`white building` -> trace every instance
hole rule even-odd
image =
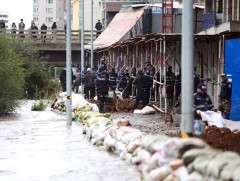
[[[7,11],[0,11],[0,21],[2,18],[5,23],[5,28],[7,29],[11,27],[9,23],[9,12]]]
[[[54,21],[55,22],[57,23],[57,29],[62,30],[64,29],[64,19],[65,1],[63,0],[33,0],[33,19],[35,22],[36,26],[40,29],[41,26],[44,22],[50,31],[51,28]]]

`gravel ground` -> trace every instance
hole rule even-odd
[[[129,120],[132,127],[137,128],[144,132],[151,134],[158,134],[167,135],[171,136],[180,135],[180,128],[179,123],[175,122],[172,124],[168,122],[166,124],[164,119],[160,114],[160,113],[145,115],[133,113],[113,112],[115,113],[111,113],[113,118],[117,119],[122,118]]]

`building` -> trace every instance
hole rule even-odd
[[[2,18],[5,23],[5,27],[6,29],[10,28],[9,19],[9,12],[7,11],[0,11],[0,21]]]
[[[64,18],[65,4],[65,0],[33,0],[33,20],[34,20],[37,27],[38,27],[39,29],[44,22],[50,31],[53,22],[56,22],[59,30],[64,29]]]
[[[203,27],[204,31],[200,32],[200,34],[209,34],[207,35],[213,34],[217,34],[225,32],[240,32],[240,4],[239,0],[213,0],[211,1],[205,0],[205,9],[203,17]]]
[[[73,30],[77,30],[80,29],[79,26],[79,0],[73,0],[72,3],[72,20],[71,25],[72,23],[72,28]]]

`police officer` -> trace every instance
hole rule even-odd
[[[175,98],[176,102],[175,107],[177,107],[178,106],[180,102],[179,101],[179,97],[181,93],[181,70],[180,68],[179,73],[176,77],[175,86]]]
[[[219,110],[223,113],[223,117],[227,119],[229,119],[230,112],[231,108],[231,98],[232,90],[232,86],[231,82],[227,80],[226,74],[222,74],[221,77],[222,81],[220,87],[219,104]]]
[[[145,86],[144,99],[143,97],[144,104],[145,106],[149,104],[150,94],[151,88],[153,84],[153,77],[151,75],[150,71],[146,71],[144,75],[144,80],[145,78],[144,82],[145,82],[144,88]]]
[[[203,111],[214,110],[214,106],[209,95],[207,94],[206,89],[206,85],[202,83],[199,83],[197,87],[197,91],[194,95],[194,111],[195,111],[194,113],[197,113],[197,110]],[[197,119],[201,119],[200,115],[196,114],[195,114],[195,118]]]
[[[147,63],[146,61],[146,65],[145,69],[146,67],[146,72],[150,71],[148,72],[150,72],[150,76],[153,77],[154,76],[156,71],[154,66],[152,65],[150,61],[148,61]]]
[[[112,69],[109,76],[109,80],[111,84],[112,89],[115,90],[117,86],[117,73],[115,72],[115,68],[112,68]]]
[[[106,76],[106,72],[104,71],[102,71],[100,75],[97,77],[96,82],[96,86],[95,84],[98,99],[99,101],[99,111],[100,113],[104,113],[105,111],[104,112],[106,97],[108,94],[109,86],[111,85],[109,80]]]
[[[142,70],[139,70],[137,74],[137,77],[134,79],[133,84],[134,85],[136,86],[137,90],[136,98],[135,101],[132,112],[134,112],[134,111],[138,106],[139,102],[142,101],[142,106],[144,107],[146,106],[144,100],[144,94],[146,90],[145,85],[145,78]]]
[[[193,89],[194,94],[197,90],[197,87],[200,82],[200,76],[197,72],[197,68],[198,67],[194,66],[193,79],[194,86]]]
[[[168,104],[170,107],[173,105],[173,98],[174,92],[175,78],[176,78],[174,73],[172,71],[172,66],[169,66],[166,74],[166,92],[167,96]]]
[[[101,71],[106,71],[107,74],[107,66],[105,62],[105,59],[103,58],[101,58],[101,62],[99,68],[99,73],[103,72]]]
[[[210,110],[215,111],[214,108],[214,106],[209,95],[208,95],[206,91],[207,89],[205,84],[201,83],[197,85],[197,91],[194,95],[194,107],[193,112],[194,110],[194,128],[196,124],[197,126],[198,124],[197,128],[199,130],[194,130],[195,134],[198,135],[202,134],[204,127],[205,124],[201,121],[201,117],[197,112],[198,110],[204,112]]]
[[[125,68],[124,73],[125,85],[123,89],[123,94],[122,95],[123,99],[127,99],[130,98],[131,88],[130,76],[128,70],[128,68]]]

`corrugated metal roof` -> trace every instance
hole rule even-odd
[[[135,25],[139,19],[140,19],[143,14],[144,10],[144,8],[143,8],[138,11],[132,12],[119,13],[115,15],[114,19],[112,20],[108,26],[93,43],[94,49],[95,50],[100,48],[101,49],[113,45],[113,44],[124,40],[129,38],[131,37],[124,37]],[[86,45],[85,48],[86,49],[91,49],[90,45]]]

